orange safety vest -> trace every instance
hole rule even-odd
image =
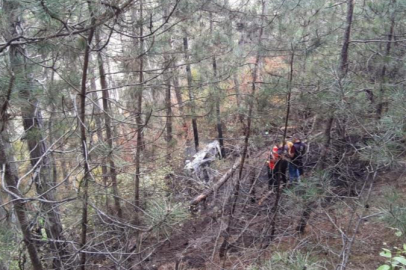
[[[271,153],[272,158],[269,162],[269,166],[272,171],[274,169],[276,164],[280,157],[278,153],[278,147],[276,146],[274,146]]]

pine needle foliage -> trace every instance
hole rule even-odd
[[[162,235],[169,236],[176,226],[178,226],[189,217],[189,213],[187,208],[184,204],[171,202],[168,198],[162,198],[154,201],[149,201],[146,211],[144,219],[145,223],[155,232],[157,236]]]

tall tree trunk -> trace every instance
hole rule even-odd
[[[328,118],[324,132],[324,146],[323,144],[324,149],[323,149],[321,154],[319,166],[317,166],[321,169],[325,169],[327,166],[329,162],[329,159],[326,157],[328,156],[330,151],[331,137],[331,132],[334,120],[334,116],[333,115]]]
[[[353,19],[354,1],[355,0],[347,0],[347,9],[346,24],[346,28],[345,30],[343,44],[341,49],[340,60],[340,65],[339,72],[340,72],[339,76],[341,80],[345,77],[348,71],[348,55],[351,36],[351,32]]]
[[[241,126],[242,133],[245,134],[246,129],[246,125],[244,121],[244,115],[242,112],[240,87],[238,68],[235,68],[237,69],[233,71],[233,80],[236,99],[237,108],[238,114],[238,121],[240,122]],[[232,23],[235,18],[235,14],[233,12],[229,12],[228,16],[228,20],[226,26],[227,35],[230,43],[231,42],[232,42],[235,35],[233,31],[233,28]],[[242,49],[243,42],[244,38],[244,35],[242,35],[240,40],[237,44],[237,51],[243,50]],[[231,10],[230,5],[228,0],[224,0],[224,6],[229,10]]]
[[[7,210],[5,205],[2,204],[4,204],[3,195],[1,191],[0,192],[0,205],[3,205],[1,206],[0,207],[0,223],[4,221],[5,221],[7,225],[9,223],[9,219],[10,215],[8,210]],[[1,163],[0,166],[2,165]]]
[[[4,130],[0,132],[0,162],[1,170],[4,175],[6,186],[2,187],[12,193],[13,204],[14,208],[21,230],[23,237],[23,241],[26,247],[31,261],[32,267],[35,270],[41,270],[43,269],[41,261],[40,261],[37,249],[30,230],[30,221],[28,220],[26,215],[29,211],[26,206],[26,203],[20,192],[17,187],[18,179],[18,169],[12,153],[12,148],[9,142],[8,133],[5,127]]]
[[[238,75],[236,71],[233,75],[234,89],[235,89],[236,99],[238,114],[238,119],[242,126],[242,130],[246,130],[246,125],[244,121],[244,114],[240,111],[242,110],[241,105],[240,85],[240,83],[238,79]]]
[[[120,203],[117,179],[117,175],[115,163],[112,155],[113,151],[113,135],[111,125],[111,121],[110,116],[111,112],[109,104],[109,96],[108,85],[104,66],[104,62],[100,51],[99,50],[97,56],[100,79],[100,84],[102,88],[103,108],[103,112],[105,124],[106,136],[107,143],[109,147],[109,152],[107,158],[110,168],[110,175],[112,182],[115,210],[119,218],[122,218],[122,211]],[[97,44],[100,44],[100,40],[99,31],[96,31],[95,36]]]
[[[348,70],[348,58],[352,24],[353,20],[354,0],[347,0],[347,6],[346,27],[343,40],[340,57],[338,85],[344,94],[344,90],[342,84],[343,79],[347,76]],[[331,133],[333,125],[335,118],[333,114],[335,112],[331,112],[326,124],[326,128],[324,134],[325,140],[324,145],[324,149],[321,155],[319,166],[321,169],[325,169],[328,164],[327,156],[330,155]],[[311,215],[312,206],[313,202],[308,202],[304,207],[299,224],[297,230],[302,233],[304,232],[308,221]],[[346,136],[343,133],[342,136]]]
[[[171,90],[171,76],[173,76],[175,70],[173,62],[175,62],[175,57],[170,57],[170,54],[168,54],[168,50],[172,49],[171,38],[170,36],[167,43],[166,40],[163,47],[164,61],[163,76],[165,91],[165,96],[166,118],[166,134],[165,138],[167,145],[166,152],[167,150],[166,159],[168,165],[171,165],[172,158],[173,142],[173,128],[172,117],[173,113],[172,113]],[[163,20],[163,24],[165,24],[168,14],[167,8],[164,8],[163,13],[164,13]],[[170,31],[166,26],[165,30]],[[177,81],[177,77],[173,81]],[[183,104],[179,104],[180,106]]]
[[[351,32],[353,17],[354,4],[354,0],[347,0],[347,10],[346,23],[346,27],[344,35],[343,44],[341,50],[340,57],[338,85],[343,91],[342,86],[342,80],[346,77],[348,70],[348,58],[349,48],[351,36]],[[328,150],[330,142],[331,136],[332,123],[334,122],[334,116],[332,111],[329,117],[325,131],[325,148],[322,154],[321,159],[320,167],[325,167],[325,159],[328,154]]]
[[[197,120],[196,115],[195,100],[192,87],[192,77],[190,61],[189,56],[188,39],[189,38],[185,37],[183,38],[183,42],[185,57],[186,66],[187,80],[188,88],[189,100],[190,108],[192,116],[192,124],[194,139],[194,143],[196,152],[198,151],[199,145],[199,140],[198,131]]]
[[[224,146],[224,141],[221,116],[220,102],[220,98],[217,98],[215,102],[216,118],[216,123],[218,135],[219,145],[220,143],[221,154],[222,158],[225,158],[226,154]],[[215,71],[216,69],[216,61],[214,56],[213,58],[213,67]],[[218,87],[217,86],[218,91],[220,91]]]
[[[38,102],[31,92],[34,90],[34,86],[26,71],[26,64],[24,60],[26,53],[24,47],[13,44],[9,48],[10,66],[11,70],[22,81],[24,85],[18,89],[19,96],[21,100],[21,113],[24,131],[28,146],[31,166],[34,168],[34,181],[37,192],[44,201],[55,201],[55,190],[53,189],[56,184],[55,179],[52,178],[53,174],[52,163],[48,149],[47,143],[42,134],[43,129],[41,113],[37,105]],[[62,238],[62,227],[59,215],[59,208],[51,203],[42,201],[41,206],[42,213],[45,217],[45,230],[50,240],[51,250],[55,253],[54,258],[53,267],[58,270],[61,266],[61,259],[64,255],[64,249],[60,241]],[[4,14],[8,14],[9,22],[8,33],[5,35],[10,39],[19,35],[17,29],[22,24],[19,14],[16,14],[19,7],[18,2],[5,0],[3,6]]]
[[[140,0],[140,16],[139,20],[141,21],[139,29],[140,40],[139,43],[140,52],[139,61],[139,76],[138,80],[140,85],[137,94],[137,114],[136,118],[137,132],[137,140],[135,160],[135,165],[136,169],[135,176],[135,201],[136,211],[138,212],[140,208],[140,169],[141,163],[140,165],[141,152],[143,148],[143,138],[142,134],[143,130],[142,117],[142,102],[143,90],[144,76],[143,72],[144,66],[144,59],[143,55],[144,45],[144,39],[142,38],[143,34],[143,22],[142,24],[143,16],[143,2],[144,1]]]
[[[49,144],[53,146],[54,140],[54,132],[53,130],[55,113],[54,113],[56,110],[55,105],[53,102],[51,105],[51,112],[48,123],[49,140]],[[52,177],[54,184],[56,184],[58,179],[57,165],[55,155],[52,151],[50,154],[50,158],[52,163]],[[50,83],[51,87],[53,86],[54,78],[54,71],[51,72],[51,76],[52,77],[48,78],[48,73],[45,68],[45,77],[47,80],[50,79]]]
[[[182,94],[181,87],[179,83],[179,73],[176,67],[176,62],[174,58],[172,60],[172,76],[173,86],[177,101],[180,114],[184,122],[185,122],[184,112],[183,103],[183,99]]]
[[[43,270],[42,266],[30,229],[29,222],[27,219],[26,214],[28,210],[21,194],[17,187],[18,180],[19,180],[17,164],[15,161],[11,145],[9,142],[9,136],[7,126],[8,119],[7,112],[9,101],[15,80],[15,76],[13,72],[11,72],[11,76],[6,96],[0,105],[0,170],[4,177],[5,183],[6,185],[2,187],[11,192],[12,202],[21,230],[23,236],[23,240],[28,252],[34,270]],[[10,2],[5,1],[3,6],[5,10],[13,10],[14,6]]]
[[[81,82],[80,105],[80,113],[79,118],[82,149],[84,175],[82,180],[80,183],[80,187],[82,191],[82,212],[81,227],[80,250],[82,250],[85,248],[87,241],[88,217],[88,187],[90,175],[90,170],[88,160],[87,140],[86,133],[86,102],[87,88],[86,90],[87,75],[89,63],[91,47],[91,43],[93,38],[94,32],[94,27],[91,27],[86,41],[87,42],[85,51],[84,55],[82,77]],[[86,252],[81,251],[80,256],[80,262],[79,269],[84,270],[86,269]],[[94,25],[94,18],[92,20],[92,25]],[[88,8],[91,10],[90,3]],[[93,18],[93,12],[89,12],[91,13]]]
[[[291,105],[291,97],[293,81],[293,71],[295,51],[294,47],[292,45],[292,49],[290,63],[290,70],[288,78],[287,86],[288,92],[286,100],[287,100],[287,106],[286,110],[285,123],[284,132],[282,140],[282,147],[284,150],[285,146],[285,142],[287,134],[287,131],[289,120]],[[273,215],[270,223],[271,233],[271,237],[270,235],[271,240],[273,240],[275,235],[276,229],[276,220],[278,215],[280,199],[281,197],[281,176],[282,175],[278,174],[277,179],[277,192],[275,202],[273,206],[272,211]]]
[[[166,137],[165,137],[167,144],[167,158],[168,162],[170,162],[172,158],[172,148],[173,138],[172,134],[173,130],[172,119],[172,113],[171,92],[171,80],[170,76],[167,72],[164,74],[165,88],[165,95],[166,117]],[[165,55],[165,63],[169,64],[169,59]]]
[[[92,114],[94,117],[96,125],[96,130],[97,138],[99,142],[104,142],[103,130],[102,123],[100,115],[101,115],[101,110],[99,106],[98,105],[98,99],[97,92],[92,92],[92,98],[94,103],[93,108],[93,112]],[[102,176],[104,188],[106,209],[110,208],[109,207],[109,201],[107,188],[108,184],[108,169],[107,169],[105,157],[101,157],[101,162]],[[92,90],[96,90],[96,84],[95,77],[91,77],[91,88]],[[93,73],[93,69],[91,72]]]
[[[182,128],[187,129],[187,125],[186,118],[184,112],[184,107],[182,93],[182,87],[180,86],[179,79],[179,71],[177,67],[177,59],[175,55],[176,54],[174,54],[171,59],[171,74],[172,78],[171,79],[173,83],[173,91],[175,94],[177,102],[177,106],[179,111],[180,116],[182,119]],[[172,37],[169,41],[170,45],[172,51],[174,51],[173,41],[171,43]],[[186,141],[188,137],[187,130],[184,135],[184,139],[186,139]]]
[[[223,134],[222,123],[221,119],[220,100],[221,94],[221,90],[218,86],[217,79],[218,81],[217,67],[217,63],[215,55],[212,56],[213,77],[216,82],[214,84],[214,91],[218,92],[219,93],[214,93],[213,97],[215,98],[215,105],[216,121],[216,125],[218,133],[218,139],[220,146],[221,151],[221,155],[224,159],[225,155],[224,143]],[[213,26],[212,13],[210,13],[210,33],[212,37],[213,35]]]
[[[23,105],[21,109],[23,120],[23,126],[26,133],[28,148],[30,152],[30,160],[31,166],[39,173],[34,176],[34,180],[37,192],[39,194],[47,201],[55,201],[55,193],[53,189],[56,184],[55,179],[52,179],[53,173],[52,166],[52,162],[49,156],[47,145],[41,134],[42,130],[43,130],[41,116],[37,107],[33,105],[38,102],[33,98],[31,98],[31,92],[24,90],[19,91],[20,97],[30,102]],[[59,240],[62,240],[62,227],[59,215],[59,208],[51,203],[49,202],[41,202],[42,213],[45,215],[45,229],[48,237],[51,239],[56,240],[51,242],[52,250],[60,254],[58,255],[63,258],[63,248]],[[54,262],[54,267],[59,269],[62,263],[58,260]]]
[[[249,140],[251,131],[252,116],[254,107],[254,100],[256,91],[256,87],[258,75],[258,68],[261,57],[259,50],[256,56],[254,67],[252,71],[251,96],[248,102],[249,106],[247,124],[247,130],[245,135],[243,152],[242,153],[242,161],[239,169],[238,183],[242,178],[242,173],[244,166],[244,164],[248,151]],[[259,35],[258,40],[258,45],[260,49],[262,42],[263,31],[264,25],[265,3],[265,0],[261,0],[262,5],[261,20],[261,26]],[[239,182],[237,186],[235,199],[237,199],[239,188]],[[233,212],[234,210],[236,201],[233,206]]]
[[[228,218],[228,224],[226,230],[226,235],[222,244],[219,251],[219,256],[225,260],[228,248],[229,248],[228,239],[229,241],[229,233],[231,228],[232,218],[235,211],[240,189],[240,183],[242,178],[242,174],[246,157],[247,157],[248,151],[249,140],[251,131],[251,127],[252,117],[254,105],[254,100],[256,91],[256,87],[258,75],[258,68],[261,57],[259,50],[261,46],[264,27],[265,4],[265,0],[262,0],[261,3],[262,8],[261,15],[261,26],[259,31],[258,42],[258,51],[256,57],[255,63],[251,74],[252,78],[251,91],[251,96],[248,101],[249,106],[247,122],[247,127],[244,142],[243,150],[239,169],[238,178],[235,188],[233,196],[233,200],[230,212]]]
[[[387,60],[390,56],[391,49],[392,45],[392,40],[394,36],[395,22],[395,15],[396,13],[395,8],[396,0],[392,0],[390,6],[391,8],[392,6],[392,11],[390,21],[391,22],[389,31],[388,36],[384,57],[384,63],[381,72],[379,80],[379,96],[378,98],[379,102],[377,105],[376,111],[377,119],[380,119],[382,115],[384,105],[384,101],[385,88],[384,83],[385,85],[387,66]]]
[[[68,188],[69,186],[69,174],[66,162],[64,158],[63,157],[60,161],[62,173],[64,184],[65,188]]]

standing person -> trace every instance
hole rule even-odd
[[[291,184],[294,182],[298,181],[299,175],[298,169],[293,162],[293,161],[295,150],[293,143],[290,141],[285,141],[284,154],[285,152],[284,156],[283,156],[286,161],[287,165],[288,164],[289,182]]]
[[[294,138],[292,146],[289,152],[291,160],[289,164],[289,174],[290,182],[296,181],[300,181],[300,176],[303,175],[304,171],[303,164],[303,157],[306,152],[306,145],[299,139],[301,138]]]
[[[268,162],[268,170],[269,188],[271,188],[277,186],[280,182],[281,181],[286,184],[287,182],[286,173],[288,165],[288,163],[284,157],[283,159],[284,153],[282,145],[279,146],[275,145],[271,151],[270,158]]]

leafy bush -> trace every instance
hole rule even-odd
[[[386,260],[385,264],[381,265],[377,270],[406,270],[406,244],[404,244],[402,249],[396,247],[395,246],[393,252],[389,249],[385,248],[383,248],[381,254],[380,252],[380,256],[381,256],[387,259]]]

